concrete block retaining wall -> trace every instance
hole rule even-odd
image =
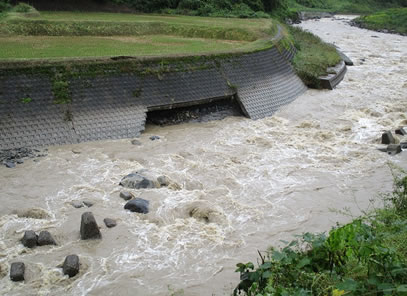
[[[71,101],[64,104],[56,104],[51,79],[49,75],[27,71],[22,73],[0,70],[0,149],[5,149],[32,146],[56,145],[108,139],[133,138],[143,131],[148,110],[167,109],[196,104],[224,97],[236,96],[245,115],[254,119],[270,116],[282,106],[291,102],[307,89],[294,72],[289,62],[293,56],[294,48],[285,49],[280,52],[276,46],[263,51],[228,57],[212,62],[208,61],[205,67],[199,67],[177,71],[169,71],[142,75],[132,72],[68,78]]]

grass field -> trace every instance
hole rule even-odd
[[[16,13],[10,13],[0,21],[0,59],[19,59],[81,57],[104,57],[124,55],[137,56],[184,55],[244,51],[248,51],[271,46],[271,42],[265,40],[275,31],[275,25],[271,19],[240,19],[179,16],[108,13],[54,12],[41,12],[39,16],[28,16]]]
[[[187,55],[208,52],[223,52],[234,51],[241,48],[249,42],[242,41],[234,41],[207,39],[189,38],[183,38],[174,36],[156,35],[151,36],[141,36],[137,37],[127,36],[94,37],[82,36],[75,37],[67,36],[29,36],[7,37],[0,37],[0,59],[22,59],[45,58],[82,57],[126,56],[142,56],[173,55],[178,54]]]

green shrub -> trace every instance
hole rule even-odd
[[[15,12],[22,13],[26,13],[30,12],[33,8],[29,5],[25,3],[18,3],[17,5],[13,7],[13,11]]]

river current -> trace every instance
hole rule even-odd
[[[355,63],[348,71],[342,83],[334,90],[310,90],[271,117],[255,121],[242,117],[229,117],[223,120],[200,123],[188,123],[164,127],[149,125],[139,139],[142,145],[131,145],[130,139],[50,147],[47,156],[36,161],[29,160],[13,169],[0,166],[0,295],[229,295],[240,279],[234,271],[236,262],[257,261],[257,252],[281,244],[280,240],[291,240],[296,233],[328,231],[337,222],[346,222],[352,218],[334,210],[348,209],[354,216],[371,206],[372,199],[378,200],[380,192],[389,192],[393,186],[389,162],[407,169],[407,151],[393,157],[379,151],[381,132],[407,124],[407,37],[375,32],[348,26],[349,17],[337,16],[331,19],[304,21],[300,26],[339,46]],[[150,201],[151,211],[147,216],[124,211],[124,201],[118,196],[122,189],[118,184],[123,176],[144,167],[154,174],[168,176],[172,182],[169,187],[158,189],[133,190],[134,194]],[[59,245],[26,249],[19,241],[26,229],[36,231],[49,230]],[[102,240],[82,241],[79,236],[80,216],[85,211],[93,211],[102,233]],[[60,266],[66,255],[77,254],[81,261],[81,272],[72,279],[63,276]],[[12,283],[8,275],[9,264],[15,261],[23,261],[26,266],[26,282]],[[75,200],[95,203],[91,208],[74,208],[70,203]],[[105,217],[117,219],[118,225],[108,230],[102,221]],[[152,135],[160,136],[159,140],[149,140]]]

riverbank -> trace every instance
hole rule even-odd
[[[404,244],[407,239],[407,172],[392,167],[394,179],[394,187],[392,193],[376,196],[371,199],[373,210],[365,211],[363,215],[344,225],[336,226],[326,234],[305,233],[300,238],[289,243],[280,249],[272,247],[266,252],[260,255],[260,264],[257,268],[250,262],[245,264],[241,263],[237,264],[242,280],[235,292],[242,291],[249,295],[297,295],[365,295],[407,295],[407,249]]]
[[[352,21],[352,24],[367,29],[385,33],[394,33],[402,35],[407,35],[407,8],[396,8],[392,9],[389,9],[365,16],[362,16]]]

